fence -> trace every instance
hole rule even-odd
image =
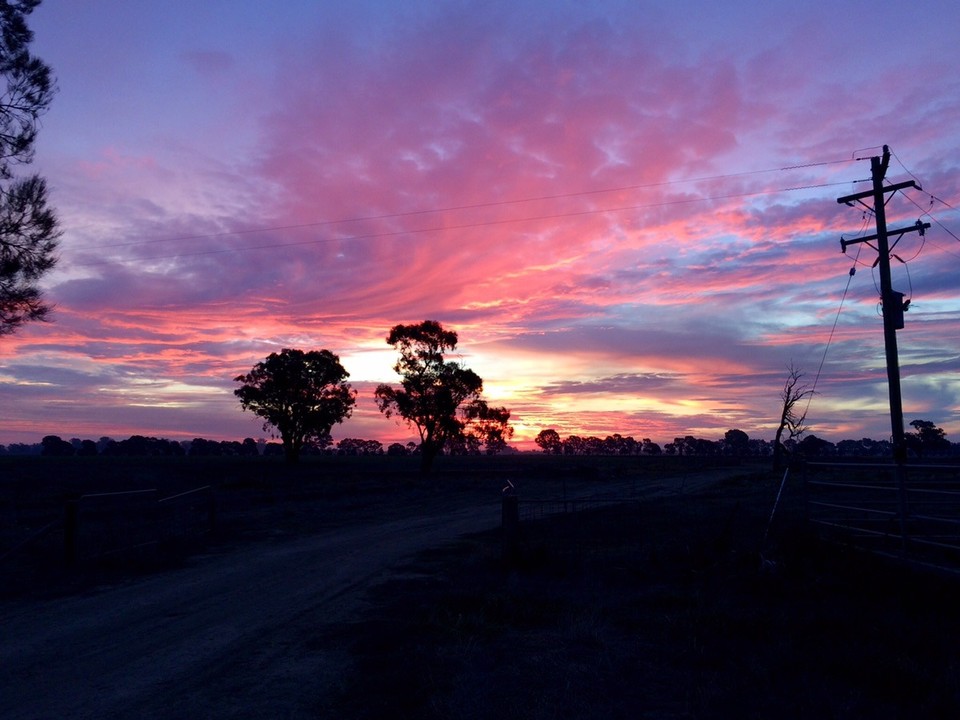
[[[836,463],[806,463],[804,470],[804,488],[808,520],[825,538],[916,563],[960,573],[960,466],[940,465],[907,465]]]
[[[549,550],[554,555],[565,555],[571,553],[582,555],[592,549],[594,536],[606,536],[602,531],[612,523],[623,528],[634,525],[640,498],[635,496],[625,497],[603,497],[556,499],[522,499],[511,493],[506,493],[502,499],[502,544],[504,560],[511,564],[517,561],[529,539],[523,531],[525,524],[551,517],[561,530],[553,536]],[[623,532],[620,536],[625,544],[633,543],[632,532]],[[606,510],[602,513],[583,512],[589,510]],[[611,544],[607,538],[605,545]]]
[[[113,559],[138,560],[152,557],[162,552],[194,542],[212,529],[215,521],[215,506],[212,487],[207,486],[160,499],[156,489],[90,494],[67,502],[64,525],[64,548],[66,562],[71,565],[81,562],[100,561]]]

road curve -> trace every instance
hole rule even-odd
[[[250,546],[239,551],[196,558],[187,567],[84,595],[41,602],[16,602],[0,607],[0,706],[6,720],[38,718],[285,717],[315,698],[297,698],[305,680],[335,679],[337,658],[320,647],[304,647],[314,627],[348,619],[363,590],[376,582],[404,557],[463,535],[495,527],[499,520],[499,503],[493,502],[476,507],[335,530],[316,535]]]
[[[81,595],[39,602],[18,601],[0,605],[0,714],[7,720],[62,718],[272,718],[313,716],[323,709],[326,693],[335,686],[347,657],[339,648],[323,646],[319,629],[331,623],[347,622],[361,605],[363,592],[383,579],[405,558],[468,533],[494,528],[500,522],[500,503],[494,500],[458,510],[437,506],[431,511],[382,522],[369,522],[302,537],[257,543],[233,551],[194,557],[187,566]],[[708,478],[681,478],[643,490],[642,496],[693,491],[717,480],[715,473]]]

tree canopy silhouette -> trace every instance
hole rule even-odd
[[[552,454],[561,454],[563,450],[562,440],[558,432],[552,428],[548,428],[540,431],[536,437],[535,442],[545,453]]]
[[[930,420],[915,419],[909,423],[917,432],[905,432],[906,447],[920,459],[927,455],[944,454],[952,448],[950,441],[946,439],[946,432]]]
[[[250,373],[234,378],[243,385],[234,391],[244,410],[249,410],[264,419],[263,429],[267,431],[271,426],[279,433],[287,461],[295,464],[306,443],[329,444],[331,428],[349,417],[355,402],[355,393],[345,379],[349,376],[336,355],[327,350],[305,352],[297,349],[284,349],[279,353],[273,353],[252,368]]]
[[[393,369],[401,376],[401,388],[395,388],[386,384],[380,384],[374,393],[379,407],[387,418],[395,414],[417,429],[421,442],[422,469],[427,472],[431,469],[434,459],[446,449],[452,452],[478,452],[483,444],[490,453],[503,448],[513,431],[509,424],[510,411],[502,407],[492,407],[480,397],[483,381],[476,373],[457,362],[445,360],[444,354],[457,348],[457,332],[444,329],[439,322],[427,320],[420,323],[408,325],[400,324],[392,328],[386,342],[399,350],[400,356]]]
[[[60,235],[55,214],[48,204],[46,181],[37,175],[16,179],[15,166],[32,162],[40,116],[48,109],[56,89],[51,71],[44,62],[30,54],[28,47],[34,36],[25,19],[39,4],[40,0],[0,1],[0,336],[11,334],[26,322],[46,319],[51,307],[44,302],[37,281],[57,263],[55,253]]]

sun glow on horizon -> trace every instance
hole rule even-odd
[[[835,200],[863,188],[866,159],[893,142],[888,182],[916,178],[924,190],[907,188],[891,197],[886,213],[891,227],[928,213],[932,226],[924,238],[905,236],[896,249],[895,286],[912,297],[900,343],[905,409],[947,428],[960,428],[958,236],[960,232],[960,84],[951,70],[960,64],[959,5],[924,14],[891,2],[870,12],[817,0],[791,7],[791,23],[772,23],[780,9],[735,1],[705,15],[677,2],[652,15],[627,3],[423,4],[413,13],[397,4],[359,3],[346,15],[333,4],[299,0],[277,3],[266,24],[252,2],[227,3],[215,12],[198,2],[128,3],[120,17],[103,3],[76,12],[67,0],[44,0],[30,16],[37,54],[54,68],[59,89],[39,131],[34,169],[48,181],[63,231],[59,264],[42,283],[55,309],[52,323],[31,323],[0,341],[0,443],[52,425],[162,436],[256,436],[259,425],[233,397],[234,377],[283,347],[336,352],[359,394],[354,414],[334,435],[400,441],[414,432],[381,416],[372,397],[377,383],[397,384],[395,351],[384,340],[393,325],[435,319],[460,335],[454,359],[484,378],[484,398],[512,410],[517,421],[514,444],[528,444],[545,427],[583,436],[619,433],[663,441],[695,432],[719,439],[728,428],[769,434],[787,367],[795,362],[811,380],[823,363],[810,413],[812,428],[883,437],[889,432],[884,351],[871,247],[842,255],[838,239],[872,233],[872,218]],[[924,43],[893,47],[868,63],[846,35],[852,25],[875,37],[907,25]],[[886,83],[874,93],[837,97],[836,76],[857,88]],[[932,74],[940,79],[919,97],[908,79]],[[810,49],[803,27],[817,27],[824,54]],[[909,116],[888,110],[908,95],[915,102]],[[114,43],[121,16],[125,43]]]

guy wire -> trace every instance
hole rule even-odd
[[[832,327],[817,370],[811,390],[807,398],[807,402],[804,415],[806,415],[816,389],[829,348],[832,342],[846,296],[856,270],[856,265],[862,246],[858,245],[857,252],[854,263],[849,272],[847,282],[840,301],[833,325]]]

